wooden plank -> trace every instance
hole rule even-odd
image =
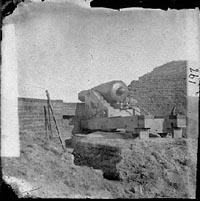
[[[58,133],[59,139],[61,143],[63,149],[65,150],[65,148],[62,138],[61,138],[59,129],[57,125],[56,119],[55,118],[53,109],[51,103],[50,96],[48,90],[46,90],[46,94],[49,106],[51,112],[53,117],[53,119],[55,123],[56,129]]]

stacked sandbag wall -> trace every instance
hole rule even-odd
[[[130,96],[137,100],[139,106],[147,111],[152,115],[161,116],[169,115],[173,107],[176,107],[176,112],[182,115],[186,115],[187,99],[187,89],[186,85],[187,67],[187,61],[174,61],[169,63],[168,63],[158,67],[154,68],[154,70],[148,73],[141,77],[137,80],[132,81],[129,87],[130,92]]]

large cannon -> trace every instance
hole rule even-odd
[[[85,90],[80,92],[78,95],[79,100],[83,102],[85,102],[85,97],[92,91],[94,91],[104,98],[111,106],[116,107],[117,104],[124,103],[126,100],[128,93],[128,88],[124,82],[120,81],[111,81],[97,86],[89,90]]]
[[[136,115],[140,115],[140,109],[135,106],[130,106],[129,102],[128,93],[129,93],[127,85],[124,82],[115,80],[115,81],[108,82],[97,86],[88,90],[81,91],[78,95],[79,100],[85,103],[85,109],[80,117],[79,116],[81,130],[92,130],[90,131],[99,130],[107,131],[111,130],[115,130],[119,128],[126,128],[128,130],[130,126],[127,126],[126,123],[132,127],[132,125],[137,123],[137,121],[133,121],[133,119]],[[129,129],[132,130],[132,128]]]
[[[129,92],[128,88],[124,82],[115,80],[115,81],[108,82],[97,86],[88,90],[81,91],[78,95],[80,101],[84,102],[85,108],[81,115],[78,117],[79,121],[79,125],[81,130],[94,131],[99,130],[103,131],[107,131],[121,129],[125,129],[126,132],[130,132],[134,134],[138,134],[146,136],[150,133],[157,135],[163,133],[167,133],[170,129],[178,131],[186,126],[185,118],[173,116],[173,118],[170,116],[159,117],[155,117],[151,115],[147,115],[141,112],[140,108],[138,106],[130,104]]]
[[[129,93],[128,88],[124,82],[120,81],[112,81],[97,86],[91,89],[87,90],[81,91],[78,95],[79,100],[85,103],[85,119],[97,118],[104,117],[128,116],[132,116],[134,109],[130,107],[129,103],[128,94]],[[137,112],[139,112],[139,108],[137,108]]]

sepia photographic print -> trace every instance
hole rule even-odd
[[[24,1],[15,1],[15,8],[12,13],[5,13],[2,23],[1,61],[1,192],[8,191],[7,197],[24,198],[69,198],[110,199],[123,198],[127,199],[154,198],[197,198],[197,193],[198,114],[199,106],[199,68],[200,64],[199,37],[199,9],[170,9],[166,10],[135,7],[126,7],[118,9],[112,9],[108,7],[90,7],[96,1],[86,0],[30,0]]]

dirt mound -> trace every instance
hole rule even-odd
[[[87,139],[83,139],[77,143],[74,149],[74,162],[78,165],[85,165],[102,170],[105,178],[116,180],[120,180],[124,186],[128,185],[129,191],[134,191],[135,196],[146,198],[162,197],[179,198],[195,198],[196,180],[196,159],[197,143],[195,140],[187,139],[162,139],[164,138],[148,140],[145,141],[136,139],[134,140],[121,139],[120,141],[116,139],[104,138],[91,137]]]
[[[122,150],[122,158],[121,162],[117,166],[121,178],[137,187],[142,189],[142,197],[151,197],[186,198],[195,198],[196,180],[196,164],[195,153],[190,154],[188,151],[188,146],[197,146],[194,140],[172,140],[155,139],[157,140],[137,142],[130,144],[128,148]]]
[[[21,154],[19,158],[2,158],[2,169],[4,181],[14,189],[18,197],[51,198],[133,198],[172,197],[195,197],[196,167],[196,149],[197,143],[192,140],[178,140],[176,141],[170,140],[166,142],[162,141],[142,141],[136,140],[132,142],[126,138],[121,139],[117,139],[116,135],[112,135],[106,140],[102,137],[89,138],[87,142],[76,144],[74,150],[68,147],[64,153],[57,137],[47,142],[46,137],[29,132],[20,133],[21,149]],[[76,161],[78,157],[80,161],[86,161],[79,166],[74,165],[74,161]],[[76,153],[74,159],[72,152]],[[112,180],[105,179],[106,177]],[[94,142],[92,146],[91,142]]]
[[[67,149],[64,153],[57,138],[53,139],[48,143],[44,137],[38,136],[34,133],[29,132],[20,133],[21,147],[21,154],[19,158],[2,158],[2,166],[3,178],[5,182],[11,185],[19,197],[30,197],[53,198],[111,198],[120,196],[120,190],[116,185],[116,187],[110,182],[105,180],[102,175],[102,172],[88,167],[81,167],[73,165],[73,155],[70,153],[71,149]]]

